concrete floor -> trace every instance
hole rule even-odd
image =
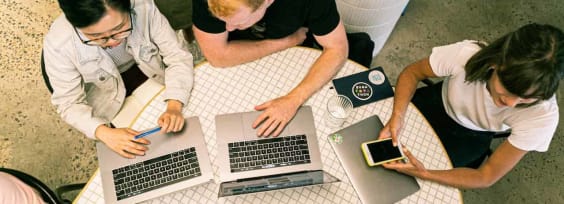
[[[47,31],[50,24],[60,13],[56,0],[33,1],[23,0],[2,0],[0,6],[0,97],[0,166],[22,170],[34,175],[51,187],[55,187],[64,184],[87,181],[97,167],[97,163],[93,141],[87,139],[80,133],[63,122],[55,112],[49,101],[49,95],[41,76],[39,62],[43,36]],[[495,1],[481,0],[464,1],[450,0],[412,0],[409,4],[405,15],[399,20],[393,33],[373,64],[383,66],[394,83],[398,74],[409,63],[428,56],[432,47],[467,39],[474,39],[490,41],[529,22],[548,23],[564,29],[564,6],[560,0],[530,1],[502,0]],[[463,190],[464,203],[564,203],[564,193],[562,168],[564,164],[564,149],[563,127],[561,122],[548,153],[530,153],[507,175],[491,188],[479,190]],[[558,92],[560,102],[564,101],[562,87]]]

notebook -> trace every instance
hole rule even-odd
[[[377,115],[374,115],[350,126],[329,135],[328,138],[331,145],[337,156],[342,164],[345,171],[362,203],[368,204],[373,203],[394,203],[418,191],[420,188],[415,178],[380,166],[371,167],[366,164],[361,148],[362,143],[368,141],[376,140],[383,125]]]
[[[332,80],[335,90],[339,95],[343,95],[349,98],[355,108],[364,105],[386,98],[394,96],[394,93],[389,81],[382,67],[377,67],[365,71]]]
[[[215,117],[218,148],[217,161],[219,166],[220,188],[219,197],[273,190],[334,182],[339,181],[334,176],[322,171],[322,165],[311,107],[305,106],[299,109],[293,118],[278,137],[257,137],[256,130],[252,128],[252,124],[261,112],[248,112],[219,115]]]
[[[148,79],[131,93],[131,95],[126,98],[120,110],[112,120],[111,123],[116,127],[128,127],[137,115],[145,108],[146,104],[148,104],[158,95],[160,91],[164,90],[164,86],[152,79]]]
[[[138,156],[134,159],[129,159],[122,157],[110,149],[103,143],[97,142],[96,146],[104,195],[104,199],[106,203],[134,203],[143,201],[173,192],[211,181],[213,177],[210,161],[204,139],[199,119],[196,117],[185,118],[186,124],[181,132],[175,133],[164,133],[158,132],[147,137],[151,142],[145,156]]]

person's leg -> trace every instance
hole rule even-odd
[[[174,30],[190,29],[192,24],[192,0],[155,0],[154,2],[159,10],[165,17],[168,21],[171,26]]]
[[[187,48],[193,56],[194,65],[204,60],[204,58],[200,50],[199,46],[195,40],[192,28],[192,0],[155,0],[155,3],[159,10],[166,18],[173,29],[174,30],[182,30],[182,35],[187,44]]]
[[[374,48],[375,44],[370,38],[370,36],[366,33],[347,33],[346,35],[349,46],[348,55],[348,59],[356,62],[370,69],[373,56],[372,55]],[[309,47],[318,49],[322,49],[322,46],[319,45],[311,33],[308,32],[304,41],[301,46]]]
[[[188,28],[184,28],[183,31],[182,29],[184,38],[187,41],[185,42],[192,43],[195,39],[193,32],[192,27],[192,26],[191,24]]]
[[[131,95],[132,92],[138,87],[145,82],[148,78],[138,67],[136,63],[133,66],[126,71],[122,73],[121,74],[126,90],[126,97]]]
[[[444,108],[441,94],[442,82],[428,87],[418,88],[413,98],[412,102],[425,117],[438,135],[450,158],[454,167],[466,167],[477,168],[488,154],[490,150],[490,145],[494,132],[477,131],[466,128],[460,125],[449,117]]]
[[[174,30],[182,30],[184,38],[188,43],[192,43],[195,39],[193,35],[192,28],[192,0],[155,0],[155,3],[159,10],[167,19],[169,23]]]
[[[363,32],[361,33],[347,33],[347,38],[349,45],[349,50],[348,57],[349,59],[358,63],[370,69],[373,56],[372,55],[375,45],[368,34]]]

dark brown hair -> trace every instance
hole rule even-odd
[[[564,33],[557,28],[550,25],[542,25],[533,23],[524,26],[513,32],[507,34],[482,49],[470,58],[465,67],[467,82],[477,82],[475,81],[487,82],[490,78],[493,72],[492,68],[495,67],[501,83],[509,92],[523,98],[538,98],[542,100],[546,100],[552,97],[558,89],[558,85],[564,73]]]

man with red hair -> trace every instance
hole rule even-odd
[[[206,0],[195,0],[193,10],[194,34],[204,55],[210,64],[216,67],[227,67],[245,63],[297,45],[307,44],[306,36],[311,36],[311,42],[317,43],[322,49],[322,53],[313,64],[304,79],[294,88],[288,94],[256,106],[255,109],[264,112],[254,121],[253,128],[258,128],[257,135],[262,136],[272,135],[277,136],[294,116],[298,108],[310,97],[333,77],[342,67],[348,56],[349,46],[346,33],[333,0]],[[367,42],[370,55],[373,49],[373,44],[368,35],[364,34],[370,43]],[[370,66],[371,55],[369,61],[364,66]]]

